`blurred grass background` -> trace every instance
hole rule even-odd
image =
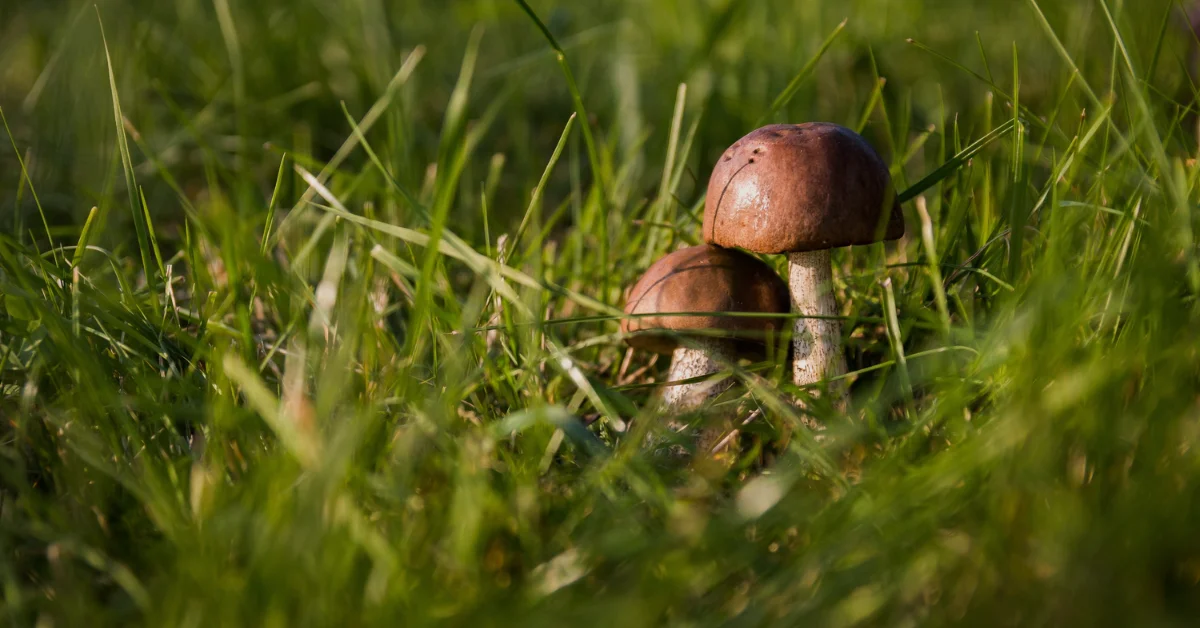
[[[507,0],[11,1],[0,4],[0,103],[11,139],[0,151],[0,458],[0,616],[13,625],[341,625],[406,624],[547,625],[1193,625],[1200,599],[1198,359],[1195,91],[1188,74],[1194,41],[1179,3],[1165,0],[954,1],[950,0],[529,2],[564,51],[587,115],[580,117],[553,51],[518,3]],[[680,443],[650,403],[665,361],[627,350],[616,328],[622,292],[660,254],[696,240],[708,170],[722,150],[761,121],[831,120],[860,130],[891,162],[909,228],[905,240],[835,253],[854,398],[848,417],[814,403],[821,439],[786,401],[795,394],[779,357],[733,369],[743,384],[688,420],[698,424],[729,413],[748,421],[732,468],[665,457],[645,437]]]

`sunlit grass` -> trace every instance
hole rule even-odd
[[[0,105],[6,122],[0,176],[0,612],[11,625],[330,625],[450,623],[636,625],[1190,625],[1200,598],[1200,460],[1191,445],[1200,437],[1196,123],[1188,33],[1174,2],[951,2],[947,0],[560,3],[504,0],[176,2],[9,3],[0,8]],[[836,295],[843,308],[852,403],[845,415],[791,383],[778,345],[763,362],[728,365],[739,386],[678,421],[698,427],[733,415],[741,433],[728,465],[673,454],[693,441],[669,428],[653,402],[666,360],[627,349],[618,328],[623,292],[658,255],[697,242],[707,173],[723,148],[759,123],[826,119],[858,129],[889,159],[908,225],[904,240],[835,252]]]

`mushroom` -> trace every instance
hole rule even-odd
[[[650,332],[629,335],[626,340],[631,347],[672,355],[667,382],[673,382],[714,374],[741,355],[763,355],[765,339],[783,327],[782,318],[720,316],[721,312],[771,313],[783,314],[788,311],[787,286],[769,266],[744,252],[707,245],[699,245],[678,250],[663,257],[651,265],[629,292],[624,312],[628,315],[652,315],[622,319],[621,332]],[[670,385],[663,390],[663,401],[668,408],[685,410],[697,407],[726,388],[703,382]],[[723,330],[728,335],[696,334],[700,330]],[[696,315],[664,315],[696,311]],[[656,330],[675,333],[652,333]]]
[[[801,315],[794,321],[793,381],[798,386],[811,385],[846,373],[838,308],[833,290],[830,249],[901,238],[905,227],[887,165],[878,154],[858,133],[835,124],[818,122],[795,125],[770,125],[754,131],[734,143],[721,157],[710,178],[703,221],[704,240],[725,247],[737,247],[763,254],[787,253],[792,312]],[[843,406],[846,395],[844,383],[829,383],[829,392],[837,406]]]

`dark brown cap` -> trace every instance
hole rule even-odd
[[[786,313],[791,308],[787,286],[769,266],[744,252],[708,245],[699,245],[678,250],[663,257],[651,266],[628,293],[625,314],[645,314],[695,312],[741,312]],[[650,316],[622,319],[621,332],[660,330],[678,331],[728,329],[731,336],[742,340],[738,349],[745,351],[761,345],[768,331],[778,332],[787,321],[783,318],[699,315],[695,316]],[[660,353],[671,353],[678,345],[677,337],[657,334],[637,334],[626,339],[631,346]]]
[[[858,133],[838,125],[818,122],[795,125],[773,125],[760,128],[737,141],[723,154],[712,173],[708,187],[702,232],[707,242],[727,247],[737,247],[760,253],[802,252],[897,239],[904,235],[904,223],[888,168],[880,156]]]

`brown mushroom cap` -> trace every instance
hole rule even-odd
[[[678,250],[663,257],[651,266],[628,293],[625,314],[644,314],[694,312],[748,312],[785,313],[789,311],[790,303],[787,286],[769,266],[744,252],[708,245],[699,245]],[[622,319],[621,332],[664,330],[677,331],[725,329],[740,340],[738,350],[744,352],[751,351],[757,345],[760,351],[767,331],[778,332],[786,322],[784,318],[699,315],[695,316],[652,316]],[[631,347],[662,353],[671,353],[678,345],[678,337],[662,334],[640,334],[626,338]]]
[[[720,158],[709,180],[703,224],[704,240],[724,247],[737,247],[760,253],[804,252],[901,238],[904,233],[904,223],[888,168],[880,156],[857,132],[834,124],[817,122],[795,125],[770,125],[754,131],[734,143]]]

